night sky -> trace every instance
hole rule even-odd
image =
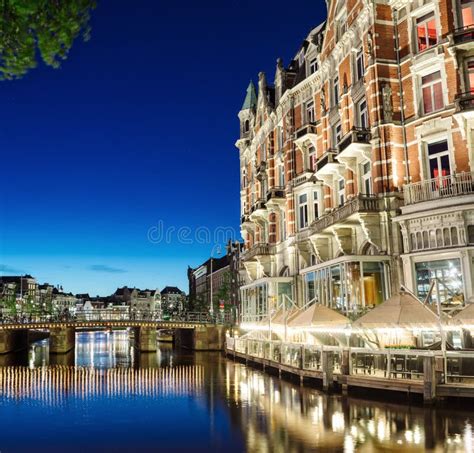
[[[232,228],[239,237],[239,174],[238,151],[234,144],[238,136],[238,113],[251,77],[256,83],[258,70],[266,70],[269,81],[273,80],[276,58],[281,56],[287,64],[310,29],[325,19],[325,1],[298,1],[288,8],[288,2],[218,1],[196,1],[102,0],[92,15],[92,34],[90,42],[76,41],[68,58],[57,71],[41,65],[21,80],[0,83],[1,204],[0,274],[32,273],[40,282],[60,284],[68,291],[105,295],[122,285],[153,288],[176,285],[187,291],[186,266],[197,266],[209,256],[213,244],[204,228],[209,228],[212,241],[216,227]],[[168,235],[159,240],[161,225]]]

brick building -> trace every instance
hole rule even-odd
[[[444,303],[467,300],[473,296],[474,220],[474,187],[471,170],[473,153],[472,136],[474,101],[474,2],[451,0],[428,1],[416,0],[329,0],[327,21],[310,32],[287,67],[278,59],[273,87],[267,83],[265,74],[259,73],[258,92],[251,82],[240,113],[240,138],[236,144],[240,153],[242,233],[246,244],[242,259],[246,282],[241,291],[242,312],[246,321],[256,321],[285,302],[289,306],[319,302],[355,317],[386,299],[403,284],[420,296],[425,296],[433,278],[437,282],[433,297]]]

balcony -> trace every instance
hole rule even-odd
[[[263,243],[253,245],[249,250],[245,250],[242,256],[243,261],[249,261],[257,259],[259,257],[269,256],[275,254],[275,246],[269,244]]]
[[[266,175],[266,169],[267,165],[265,161],[263,161],[258,165],[256,165],[255,170],[256,178],[259,179],[263,179]]]
[[[350,151],[351,153],[356,152],[359,150],[363,151],[371,148],[370,142],[371,138],[371,134],[369,130],[365,128],[357,128],[355,127],[344,136],[339,145],[339,153]]]
[[[456,113],[472,112],[474,109],[474,92],[468,92],[464,93],[457,94],[455,99],[456,109]]]
[[[474,47],[474,25],[469,25],[455,30],[452,35],[452,45],[453,45],[461,49],[468,49]]]
[[[342,174],[342,172],[344,169],[344,165],[339,162],[336,158],[338,155],[338,149],[329,149],[316,161],[315,170],[315,176],[326,184],[330,186],[333,180],[333,176]]]
[[[268,190],[267,195],[267,205],[268,207],[275,206],[284,206],[286,202],[286,198],[285,189],[284,187],[277,186],[279,187],[274,187]]]
[[[312,223],[311,228],[313,233],[319,233],[329,227],[346,220],[355,213],[376,213],[381,210],[380,203],[380,199],[374,195],[363,195],[361,194],[349,200],[343,205],[330,213],[321,217]]]
[[[291,182],[292,187],[296,187],[306,183],[312,181],[314,177],[314,173],[313,171],[309,169],[305,169],[303,172],[293,178]]]
[[[307,144],[308,141],[316,148],[317,132],[317,123],[309,122],[297,130],[294,135],[294,141],[296,145],[301,149],[303,149],[303,145]]]
[[[250,214],[249,217],[251,221],[254,221],[256,218],[264,216],[267,214],[266,200],[264,199],[258,199],[253,205],[250,210]]]
[[[474,172],[463,172],[440,177],[405,185],[403,190],[404,196],[404,202],[405,206],[424,202],[435,201],[457,197],[465,195],[470,195],[474,194]]]

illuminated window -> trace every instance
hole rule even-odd
[[[417,41],[418,51],[422,51],[433,46],[437,44],[437,35],[436,22],[434,12],[431,12],[417,19],[416,20],[416,25]]]
[[[425,114],[426,114],[440,110],[444,107],[441,74],[440,70],[433,73],[422,77],[421,82],[423,105],[423,109]]]
[[[470,27],[474,25],[474,1],[470,0],[461,0],[462,23],[463,28],[464,27]]]
[[[431,179],[447,176],[451,174],[448,144],[447,140],[438,142],[427,144],[427,149],[429,169]]]

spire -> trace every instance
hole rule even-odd
[[[257,100],[256,90],[252,80],[251,80],[249,84],[247,89],[247,93],[242,107],[241,110],[252,109],[256,108]]]

